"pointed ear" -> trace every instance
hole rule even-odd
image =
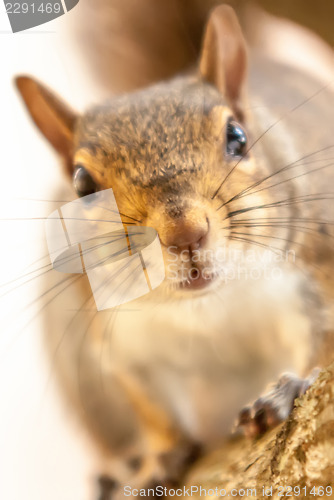
[[[20,76],[15,79],[16,85],[22,97],[33,120],[42,133],[60,155],[65,159],[67,164],[71,163],[73,152],[73,138],[75,125],[77,116],[71,109],[49,90],[37,81],[27,76]]]
[[[205,31],[199,67],[202,78],[215,85],[224,96],[235,113],[238,119],[243,120],[242,105],[243,89],[246,77],[247,69],[247,54],[246,43],[236,15],[233,9],[226,5],[220,5],[211,12]]]

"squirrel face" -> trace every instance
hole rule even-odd
[[[134,221],[139,225],[147,225],[157,230],[164,252],[168,282],[177,287],[201,288],[213,281],[221,271],[216,252],[232,243],[236,248],[243,243],[232,238],[231,212],[243,210],[249,203],[265,204],[264,192],[231,203],[234,197],[263,176],[262,166],[255,161],[248,145],[245,127],[246,120],[243,108],[243,88],[246,70],[246,53],[245,44],[235,13],[228,6],[221,6],[212,13],[207,26],[197,75],[179,77],[135,93],[116,97],[78,117],[47,89],[32,79],[23,77],[17,79],[17,85],[37,125],[65,160],[69,172],[80,195],[85,194],[85,182],[90,191],[112,188],[124,223]],[[238,176],[230,175],[238,164]]]
[[[84,177],[89,191],[112,188],[124,223],[135,220],[140,225],[147,225],[157,230],[164,253],[168,283],[174,286],[201,288],[210,283],[220,271],[215,252],[220,248],[227,246],[231,230],[227,210],[224,205],[231,193],[228,186],[236,193],[255,181],[252,155],[247,153],[247,137],[243,127],[234,121],[233,111],[221,94],[215,87],[194,77],[176,79],[133,94],[118,97],[89,111],[79,119],[75,134],[74,170]],[[216,191],[223,180],[239,160],[242,181],[227,182],[226,188]]]

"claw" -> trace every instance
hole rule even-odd
[[[287,418],[293,409],[295,398],[302,396],[313,383],[320,372],[320,368],[315,368],[308,377],[304,379],[300,378],[293,374],[287,373],[283,374],[275,385],[267,392],[253,403],[253,404],[242,409],[239,415],[236,428],[241,429],[246,436],[251,438],[258,437],[276,426]]]

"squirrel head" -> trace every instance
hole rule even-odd
[[[231,243],[231,211],[242,210],[245,204],[242,199],[229,203],[233,197],[259,178],[261,168],[255,168],[247,137],[247,121],[244,102],[244,93],[247,65],[246,45],[235,13],[229,6],[219,6],[212,11],[205,30],[197,74],[179,77],[130,94],[114,97],[79,116],[43,85],[28,77],[18,77],[16,83],[35,123],[63,159],[78,195],[83,196],[98,190],[112,188],[124,223],[131,221],[157,229],[167,262],[171,254],[174,267],[172,283],[192,287],[203,286],[203,277],[194,276],[194,266],[198,271],[205,269],[207,283],[219,272],[216,256],[217,250]],[[187,261],[187,269],[192,275],[180,276],[180,265]],[[230,174],[238,163],[238,175]]]

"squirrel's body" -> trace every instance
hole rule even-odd
[[[173,479],[192,445],[214,446],[228,434],[239,409],[257,396],[266,385],[288,369],[303,377],[314,365],[328,361],[320,357],[324,349],[329,358],[333,355],[323,344],[333,329],[332,290],[333,236],[332,213],[334,204],[332,156],[333,92],[308,74],[255,55],[250,64],[247,101],[237,91],[240,73],[232,66],[223,86],[221,76],[213,73],[208,59],[201,63],[201,74],[182,76],[129,95],[125,94],[94,108],[77,120],[73,136],[71,165],[85,165],[100,188],[112,188],[124,223],[134,220],[156,229],[161,239],[166,266],[166,281],[148,295],[110,311],[96,312],[86,276],[77,279],[48,305],[48,343],[64,388],[106,456],[112,463],[110,474],[117,470],[124,484],[145,487],[152,478],[158,481]],[[194,237],[200,254],[199,270],[206,265],[212,274],[212,283],[200,290],[184,288],[179,277],[174,276],[168,264],[180,265],[180,249],[192,246]],[[226,122],[234,115],[245,123],[249,134],[247,154],[240,160],[226,159],[223,152]],[[240,274],[223,278],[218,253],[222,248],[237,253],[239,261],[231,270]],[[234,25],[229,11],[218,11],[225,26]],[[67,150],[47,132],[49,140],[66,158]],[[242,67],[240,52],[236,51],[235,59]],[[21,81],[21,90],[27,102],[27,94]],[[213,51],[223,51],[218,42]],[[46,94],[38,88],[43,103]],[[41,129],[41,118],[33,114]],[[131,468],[135,460],[140,470]],[[36,88],[30,86],[28,93],[33,94]],[[52,280],[59,281],[55,271]]]

